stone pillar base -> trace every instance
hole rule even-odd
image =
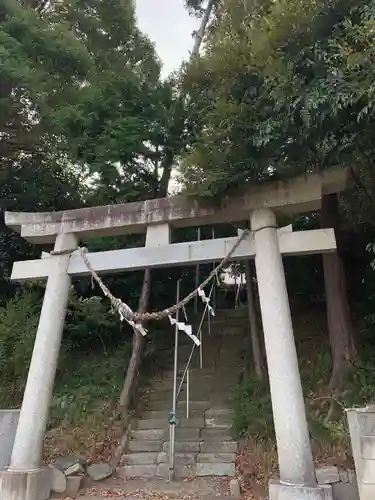
[[[44,467],[39,469],[30,471],[15,471],[5,470],[0,472],[0,496],[1,500],[46,500],[50,497],[51,491],[51,482],[52,478],[51,473],[51,469],[47,467]]]
[[[333,500],[332,491],[332,487],[329,485],[306,486],[288,485],[272,480],[269,484],[269,499],[272,500]]]

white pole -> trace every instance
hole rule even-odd
[[[51,397],[59,353],[71,281],[70,277],[67,273],[70,257],[70,251],[74,251],[77,247],[77,241],[74,234],[59,234],[56,239],[54,250],[57,254],[47,257],[53,260],[54,268],[49,275],[48,279],[30,366],[16,435],[9,470],[18,471],[32,470],[40,467],[44,437],[48,419],[50,401]]]
[[[175,430],[176,422],[177,400],[177,383],[178,361],[178,351],[179,331],[176,323],[175,330],[174,360],[173,388],[173,396],[172,411],[170,423],[170,445],[169,468],[169,478],[171,481],[174,477],[175,461]],[[177,304],[180,299],[180,280],[177,281],[176,302]],[[176,313],[176,317],[177,323],[179,320],[179,309]]]
[[[257,274],[270,384],[275,430],[277,442],[281,484],[316,486],[316,481],[303,395],[300,377],[284,271],[283,264],[278,241],[276,219],[272,211],[264,208],[251,213],[251,225],[254,235],[256,250],[255,262]]]

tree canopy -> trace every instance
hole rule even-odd
[[[184,175],[186,183],[194,193],[218,195],[247,181],[257,181],[331,166],[363,163],[372,153],[371,137],[373,128],[373,78],[372,71],[374,59],[372,31],[375,19],[374,3],[363,1],[353,2],[338,0],[329,2],[317,1],[286,1],[270,2],[223,0],[219,6],[214,24],[209,33],[203,56],[190,67],[186,81],[187,89],[201,114],[201,135],[185,161]]]

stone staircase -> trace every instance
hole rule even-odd
[[[237,442],[233,439],[231,429],[231,396],[242,372],[241,350],[243,346],[243,340],[247,333],[246,309],[218,311],[211,325],[211,335],[207,334],[208,328],[206,323],[203,333],[203,369],[199,369],[199,349],[196,348],[191,366],[189,388],[189,402],[187,402],[187,388],[185,384],[179,398],[175,434],[175,478],[211,476],[234,476],[237,447]],[[148,397],[147,405],[132,422],[126,452],[122,458],[118,475],[124,478],[147,477],[169,478],[169,425],[168,420],[172,405],[173,363],[169,367],[158,380],[154,380]],[[186,335],[180,334],[179,371],[180,378],[193,345]],[[172,342],[168,350],[173,353]],[[187,404],[189,409],[189,414],[187,419]]]

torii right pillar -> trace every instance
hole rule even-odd
[[[254,233],[256,252],[255,259],[268,369],[279,464],[280,480],[269,482],[269,500],[332,500],[331,486],[318,486],[317,484],[299,370],[283,264],[278,241],[276,217],[270,209],[258,209],[251,214],[251,227]]]

